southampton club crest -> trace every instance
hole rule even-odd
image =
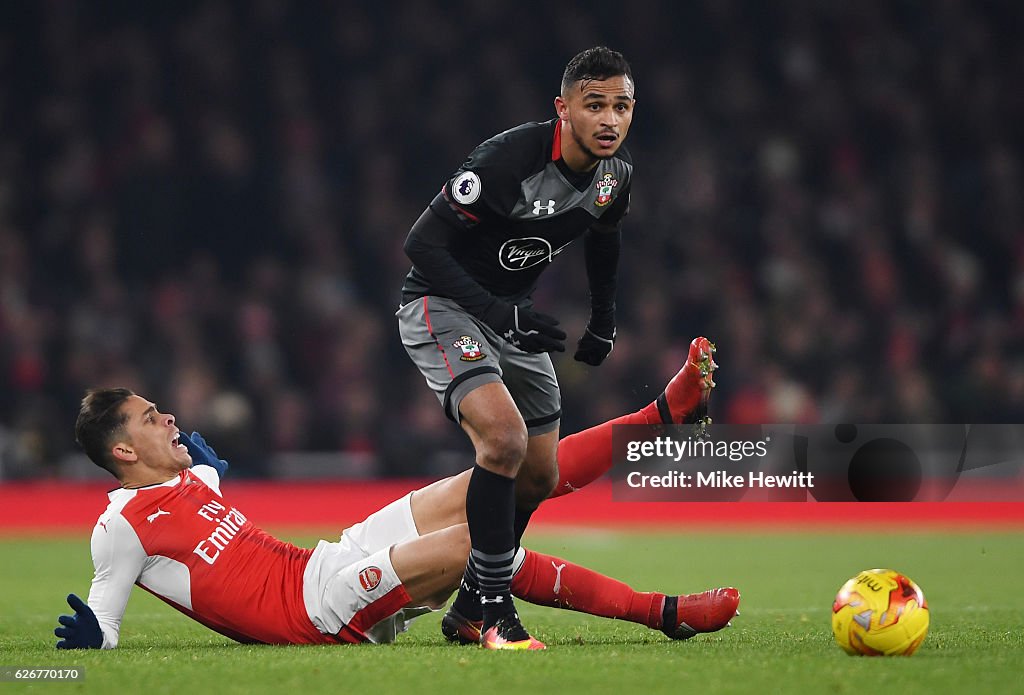
[[[605,172],[598,182],[595,187],[598,189],[598,195],[595,204],[600,207],[608,204],[613,199],[612,192],[619,182],[613,176],[612,172]]]
[[[481,359],[485,356],[479,343],[472,338],[464,335],[453,343],[453,347],[461,349],[460,361],[476,361]]]

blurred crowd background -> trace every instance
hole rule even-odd
[[[580,49],[603,43],[624,52],[635,72],[637,108],[628,144],[637,166],[620,270],[619,339],[611,359],[595,370],[558,355],[565,434],[649,403],[681,364],[690,338],[703,333],[718,342],[721,367],[711,411],[718,422],[1024,422],[1024,11],[1016,1],[836,0],[539,3],[486,0],[358,2],[81,2],[44,0],[0,3],[0,475],[6,478],[57,476],[74,448],[72,426],[84,388],[126,384],[175,414],[182,428],[201,430],[240,475],[278,475],[289,466],[289,452],[325,452],[324,469],[365,476],[443,474],[470,466],[471,450],[403,351],[393,316],[408,264],[402,248],[409,226],[475,144],[519,122],[550,119],[564,64]],[[586,323],[588,305],[581,247],[560,256],[536,293],[537,307],[562,319],[574,341]]]

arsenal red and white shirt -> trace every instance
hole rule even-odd
[[[135,489],[119,489],[109,493],[110,503],[93,530],[91,546],[95,572],[87,604],[95,611],[103,633],[103,648],[116,648],[122,618],[134,583],[185,614],[221,634],[241,642],[280,643],[321,643],[338,641],[320,632],[310,619],[303,593],[305,570],[313,552],[274,538],[253,525],[242,513],[221,496],[217,472],[207,465],[186,470],[166,483]]]

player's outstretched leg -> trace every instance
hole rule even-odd
[[[655,401],[640,410],[563,438],[559,441],[557,453],[559,479],[551,498],[571,493],[594,481],[608,471],[613,465],[612,433],[614,425],[649,425],[695,423],[699,435],[711,421],[707,416],[708,399],[714,386],[713,372],[718,366],[714,361],[715,346],[706,337],[697,337],[691,342],[686,362]]]
[[[689,639],[699,633],[715,632],[729,625],[732,618],[737,615],[740,596],[738,589],[730,587],[707,590],[701,593],[666,597],[662,621],[662,632],[672,639],[681,640]]]
[[[672,639],[685,640],[699,633],[715,632],[728,625],[737,612],[740,596],[735,588],[720,588],[689,595],[668,595],[658,592],[640,592],[625,583],[563,559],[521,548],[516,559],[516,572],[512,584],[514,596],[535,604],[578,611],[601,617],[625,620],[659,630]]]
[[[733,588],[721,588],[690,595],[668,595],[657,592],[638,592],[625,583],[563,559],[522,548],[517,553],[512,588],[515,597],[538,605],[577,611],[597,616],[634,622],[662,632],[672,639],[685,640],[697,634],[717,631],[728,625],[733,617],[738,614],[739,592]],[[449,610],[442,620],[442,629],[448,640],[465,645],[479,643],[482,622],[470,620],[456,611]]]

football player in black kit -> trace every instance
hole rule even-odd
[[[634,114],[634,85],[630,68],[620,52],[597,46],[579,53],[567,64],[555,102],[556,119],[524,124],[496,135],[473,150],[412,227],[404,248],[413,265],[404,283],[402,305],[397,314],[404,346],[442,403],[447,415],[464,428],[475,448],[476,462],[468,487],[466,506],[472,549],[460,592],[442,623],[442,631],[453,640],[480,621],[480,644],[489,649],[544,649],[522,626],[509,594],[513,558],[531,514],[552,491],[558,479],[556,452],[559,438],[560,394],[549,352],[564,352],[566,336],[555,319],[536,310],[530,297],[539,276],[570,243],[583,236],[591,302],[590,322],[577,344],[575,359],[597,367],[613,349],[615,338],[615,300],[621,224],[628,206],[633,161],[623,145]]]

